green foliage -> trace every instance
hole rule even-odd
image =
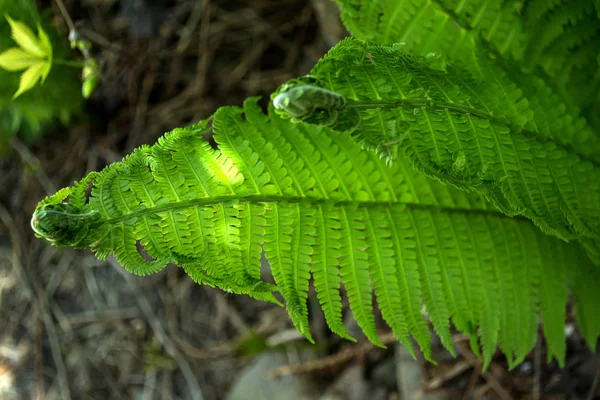
[[[0,68],[10,71],[24,71],[20,78],[20,85],[17,91],[13,96],[13,100],[36,85],[38,81],[44,82],[51,69],[53,61],[53,49],[47,34],[38,24],[38,33],[37,37],[26,25],[19,21],[15,21],[7,15],[6,19],[11,27],[11,36],[19,46],[11,48],[0,54]]]
[[[485,74],[489,71],[479,65],[477,57],[484,53],[490,53],[497,59],[492,65],[500,65],[499,60],[515,63],[522,70],[546,79],[545,84],[555,88],[558,93],[565,96],[569,104],[583,109],[585,117],[596,122],[596,128],[600,128],[599,110],[600,98],[600,58],[598,58],[600,38],[600,12],[598,3],[591,0],[536,0],[521,2],[485,0],[409,0],[405,1],[385,0],[335,0],[343,11],[342,18],[347,28],[356,38],[381,44],[404,43],[409,51],[425,56],[430,53],[435,53],[456,62],[460,62],[473,73]]]
[[[600,167],[600,142],[583,120],[573,123],[573,117],[560,109],[547,111],[542,116],[529,106],[536,96],[501,80],[490,82],[472,80],[466,72],[449,65],[442,71],[430,67],[426,58],[407,55],[399,50],[400,46],[372,45],[348,38],[330,51],[311,72],[311,79],[324,85],[331,95],[348,97],[330,113],[328,105],[310,108],[310,96],[306,96],[304,108],[312,112],[302,117],[303,122],[312,122],[312,113],[334,129],[347,130],[346,122],[359,114],[359,124],[353,128],[352,135],[366,147],[376,149],[382,157],[397,158],[399,149],[417,170],[464,190],[480,192],[508,215],[523,215],[535,222],[545,232],[566,240],[581,239],[584,243],[600,239]],[[556,118],[551,124],[543,119],[549,113]],[[322,114],[331,114],[329,119],[323,119]],[[331,119],[342,124],[341,129]]]
[[[43,126],[58,118],[64,124],[74,115],[82,111],[82,98],[80,94],[79,81],[76,70],[70,67],[62,65],[53,65],[43,85],[39,84],[17,98],[13,99],[14,94],[19,90],[21,73],[0,68],[0,141],[6,142],[18,132],[27,140],[33,139],[40,134]],[[33,30],[39,26],[43,31],[47,33],[54,58],[68,59],[68,49],[65,44],[45,18],[39,13],[33,0],[0,0],[0,10],[4,13],[0,17],[0,54],[18,45],[11,36],[11,28],[4,15],[7,15]],[[48,71],[39,69],[40,74]]]
[[[155,272],[174,262],[197,282],[278,304],[281,297],[294,324],[311,342],[307,299],[311,280],[331,331],[353,341],[343,323],[343,292],[347,294],[351,312],[369,340],[379,345],[374,302],[399,341],[412,350],[411,336],[430,360],[430,335],[422,306],[445,347],[452,352],[450,324],[470,336],[472,348],[488,365],[498,345],[512,366],[521,362],[536,342],[539,318],[548,344],[548,357],[565,363],[564,308],[572,294],[579,329],[592,349],[600,336],[597,287],[600,283],[600,154],[599,137],[586,118],[597,104],[594,91],[573,102],[573,92],[581,78],[596,86],[596,74],[589,75],[590,46],[599,31],[585,28],[583,22],[596,24],[594,9],[583,2],[570,9],[556,1],[530,1],[524,8],[513,2],[422,0],[339,0],[345,23],[355,36],[378,44],[348,38],[329,52],[308,76],[285,83],[276,94],[267,116],[257,107],[257,99],[246,100],[244,108],[222,107],[209,120],[165,134],[155,145],[140,147],[124,159],[41,201],[31,221],[35,233],[56,245],[92,249],[100,259],[112,254],[130,272],[143,275]],[[260,260],[263,252],[270,264],[275,285],[260,280]],[[202,138],[212,130],[218,148],[214,149]],[[576,48],[581,56],[577,63],[568,54]]]
[[[195,281],[274,302],[272,291],[280,291],[295,326],[310,339],[306,301],[310,275],[330,328],[339,335],[351,339],[342,322],[341,285],[345,287],[353,314],[369,339],[379,344],[374,323],[373,297],[399,340],[410,348],[409,334],[414,337],[429,358],[429,333],[421,311],[422,300],[444,345],[451,350],[450,321],[472,338],[473,348],[478,352],[481,343],[484,359],[489,363],[498,342],[513,364],[519,363],[535,344],[538,316],[541,312],[551,355],[563,360],[565,351],[562,323],[568,292],[590,296],[581,287],[592,288],[600,282],[600,274],[578,246],[546,236],[525,219],[507,217],[476,194],[470,194],[419,175],[402,159],[389,167],[373,153],[363,151],[342,133],[306,124],[292,124],[272,113],[268,118],[251,98],[242,109],[226,106],[213,115],[212,126],[219,149],[213,149],[201,138],[208,129],[207,121],[166,134],[155,146],[140,148],[126,158],[41,202],[31,223],[38,234],[61,246],[91,247],[101,259],[112,252],[127,270],[140,275],[158,271],[169,263],[179,264]],[[580,301],[578,318],[591,345],[599,334],[592,302]],[[270,263],[276,287],[259,280],[261,245]],[[90,183],[94,185],[88,202],[84,196]],[[137,242],[149,254],[145,259],[138,250]],[[579,272],[585,271],[587,279],[579,280]],[[578,269],[566,267],[577,263]]]

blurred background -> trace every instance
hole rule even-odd
[[[239,105],[249,96],[263,96],[262,105],[282,82],[306,74],[321,56],[347,33],[339,21],[337,6],[325,0],[65,0],[63,13],[53,0],[36,2],[49,24],[56,28],[55,40],[68,44],[70,27],[63,14],[67,12],[81,36],[92,43],[91,54],[101,70],[99,86],[75,114],[44,126],[33,134],[25,127],[9,130],[6,126],[17,126],[0,108],[1,153],[0,158],[0,399],[368,399],[589,399],[600,398],[600,355],[588,352],[567,314],[568,357],[565,369],[546,361],[544,344],[540,341],[526,362],[511,372],[500,355],[484,374],[462,335],[454,335],[458,358],[452,359],[434,339],[436,366],[411,358],[383,328],[380,335],[389,348],[379,349],[365,342],[351,317],[346,324],[359,340],[357,344],[346,342],[329,333],[313,293],[309,297],[315,346],[309,344],[294,330],[283,308],[196,285],[174,265],[155,275],[141,278],[130,275],[112,261],[100,262],[90,252],[55,248],[34,236],[28,223],[37,201],[91,172],[118,160],[141,144],[153,144],[162,133],[208,117],[221,105]],[[69,92],[56,89],[55,93],[70,97]]]

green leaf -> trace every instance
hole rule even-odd
[[[17,91],[13,96],[13,100],[14,99],[34,87],[37,82],[46,74],[51,65],[46,62],[38,62],[27,69],[21,76],[20,85]]]
[[[591,119],[599,112],[593,107],[600,102],[600,75],[596,59],[600,41],[600,30],[599,5],[590,0],[573,0],[569,1],[535,0],[522,2],[469,0],[407,0],[403,1],[387,0],[336,0],[342,11],[342,20],[354,37],[366,41],[383,44],[403,43],[406,50],[424,56],[432,52],[439,54],[455,63],[460,63],[476,76],[487,73],[487,66],[479,64],[478,60],[480,52],[493,54],[495,67],[505,68],[505,73],[521,75],[526,71],[545,81],[545,86],[555,88],[569,100],[563,106],[582,109],[582,114]],[[539,94],[546,90],[538,89]]]
[[[0,54],[0,68],[10,71],[17,71],[24,70],[40,62],[39,58],[31,56],[30,54],[25,52],[19,48],[11,48]]]
[[[51,61],[52,57],[52,45],[49,38],[47,34],[39,24],[38,24],[37,28],[38,30],[39,44],[42,50],[46,53],[47,56]]]
[[[467,191],[482,193],[508,216],[521,215],[530,219],[545,232],[565,240],[577,239],[583,243],[600,238],[600,140],[582,120],[576,120],[563,108],[541,110],[529,108],[531,103],[537,104],[537,93],[526,92],[501,76],[492,82],[471,79],[466,71],[449,65],[444,72],[429,67],[425,58],[406,54],[397,46],[376,45],[350,38],[341,42],[326,55],[310,73],[334,96],[343,96],[347,101],[335,103],[335,109],[322,99],[289,98],[294,101],[303,101],[302,108],[309,113],[304,121],[319,124],[321,120],[338,131],[346,131],[346,120],[358,113],[360,122],[350,133],[359,143],[391,159],[408,158],[415,168],[427,175]],[[544,94],[549,98],[554,97],[552,92]],[[323,118],[327,113],[333,118]]]
[[[91,248],[101,259],[112,253],[129,272],[143,275],[155,272],[174,262],[182,267],[196,282],[271,301],[273,289],[281,294],[294,325],[311,340],[307,302],[309,283],[312,276],[317,297],[331,330],[351,340],[343,324],[343,291],[347,294],[350,310],[369,339],[378,345],[375,305],[400,342],[411,348],[411,335],[431,360],[430,335],[422,310],[423,306],[443,344],[452,352],[451,323],[470,337],[473,349],[488,365],[498,345],[514,367],[535,345],[538,317],[542,316],[550,354],[562,361],[565,355],[564,317],[571,286],[585,289],[575,296],[577,317],[590,344],[599,336],[594,307],[600,301],[594,287],[600,286],[600,269],[593,266],[582,247],[545,235],[525,218],[512,218],[500,212],[477,193],[468,193],[417,173],[404,157],[389,166],[373,152],[365,151],[346,134],[304,123],[293,123],[274,113],[264,116],[253,98],[245,102],[245,108],[223,107],[210,119],[218,149],[212,148],[204,139],[209,121],[167,133],[152,147],[142,146],[131,155],[40,203],[31,224],[37,233],[57,246]],[[275,276],[276,288],[260,280],[261,247]],[[140,244],[153,259],[148,261],[138,253]],[[91,183],[93,188],[88,202],[83,195]],[[460,154],[453,162],[462,170]]]
[[[14,20],[7,15],[5,16],[11,27],[11,31],[12,37],[23,50],[34,57],[43,58],[47,57],[49,55],[47,46],[49,42],[41,43],[47,39],[47,35],[44,40],[42,40],[37,38],[30,28],[21,22]],[[44,31],[40,29],[40,33]]]
[[[38,37],[24,24],[11,18],[7,14],[6,18],[10,25],[13,39],[17,42],[21,49],[14,48],[6,51],[0,55],[0,67],[12,71],[27,69],[21,76],[20,85],[17,91],[13,96],[14,99],[34,87],[37,82],[41,79],[43,84],[51,69],[52,65],[52,46],[49,37],[38,23]]]
[[[49,38],[47,34],[38,23],[38,35],[40,39],[40,45],[47,55],[47,60],[48,66],[43,75],[42,76],[42,84],[44,83],[51,69],[52,64],[53,60],[53,56],[52,45]]]

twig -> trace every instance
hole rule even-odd
[[[73,22],[62,0],[55,0],[66,23],[70,31],[72,32],[76,30]]]
[[[110,52],[114,54],[120,55],[124,53],[123,47],[117,44],[112,42],[108,39],[97,32],[90,29],[82,28],[79,30],[82,36],[87,39],[101,47],[106,49]]]
[[[494,376],[487,370],[483,375],[483,377],[488,383],[492,389],[503,400],[510,400],[514,397],[505,389],[502,386]],[[474,368],[481,364],[481,363],[472,353],[464,343],[460,342],[454,342],[455,346],[459,348],[462,355]]]
[[[251,330],[244,320],[239,314],[235,308],[231,307],[228,302],[225,295],[219,290],[208,289],[215,298],[215,305],[217,309],[217,316],[216,320],[226,320],[241,334],[247,333]],[[219,326],[224,324],[215,323],[215,326]]]
[[[161,391],[160,398],[163,399],[169,399],[173,398],[172,377],[172,372],[171,370],[167,370],[162,373],[161,386]]]
[[[474,390],[473,397],[477,399],[481,398],[483,396],[491,389],[491,385],[488,383],[486,383]]]
[[[474,367],[474,368],[470,377],[469,382],[465,391],[464,392],[462,399],[464,400],[468,400],[468,399],[473,397],[473,392],[478,379],[481,375],[482,366],[479,362],[478,365]]]
[[[178,365],[188,386],[192,399],[197,400],[203,400],[204,398],[201,389],[189,364],[185,358],[179,351],[177,347],[168,336],[154,312],[148,300],[133,280],[131,275],[124,270],[112,256],[108,261],[125,279],[136,295],[136,299],[140,308],[148,320],[151,327],[158,342],[163,346],[165,350],[175,361]]]
[[[105,369],[101,368],[97,361],[95,361],[86,354],[86,358],[90,361],[94,368],[101,374],[112,391],[110,398],[113,398],[121,400],[125,398],[120,394],[124,391],[118,386],[118,384],[113,376],[105,371]]]
[[[35,359],[36,381],[36,399],[43,400],[45,389],[44,391],[43,368],[43,356],[42,345],[43,329],[42,322],[39,316],[38,312],[35,313],[36,327],[36,344],[35,342],[36,350]]]
[[[191,39],[204,15],[203,16],[205,6],[203,1],[198,1],[189,3],[191,9],[185,10],[186,11],[184,15],[188,16],[185,25],[178,29],[174,29],[179,37],[177,44],[174,47],[174,53],[178,55],[184,54],[192,41]],[[172,26],[179,25],[174,13],[171,15],[173,20],[168,22]]]
[[[588,394],[586,397],[586,400],[594,400],[597,389],[600,384],[600,367],[597,371]]]
[[[236,346],[234,342],[225,342],[212,344],[209,348],[205,349],[201,349],[194,346],[188,342],[184,339],[179,337],[174,337],[173,340],[181,349],[189,357],[202,360],[206,360],[206,359],[223,357],[229,354],[234,352]]]
[[[105,303],[102,298],[101,291],[95,278],[93,271],[89,268],[83,268],[84,275],[86,287],[91,297],[95,307],[98,311],[106,308]]]
[[[71,398],[66,367],[63,360],[57,335],[46,304],[45,303],[45,299],[39,299],[41,311],[44,323],[48,336],[52,355],[57,368],[60,390],[64,399],[69,399]]]
[[[434,377],[428,381],[424,388],[427,390],[434,390],[439,388],[446,382],[452,379],[461,374],[472,367],[471,364],[464,360],[462,360],[454,364],[452,367],[442,374]]]
[[[264,42],[257,43],[240,56],[240,61],[238,65],[231,71],[229,75],[229,79],[224,83],[224,89],[228,90],[235,85],[238,84],[256,62],[263,56],[264,52],[269,44],[269,43]]]
[[[354,359],[358,358],[375,349],[381,349],[370,342],[360,344],[351,346],[337,353],[327,357],[316,360],[312,360],[305,363],[286,365],[280,367],[272,370],[267,373],[268,377],[272,378],[284,376],[292,374],[305,374],[317,371],[332,369],[340,365],[345,364]],[[397,340],[391,332],[380,336],[381,343],[388,344],[395,343]]]
[[[14,149],[19,155],[23,162],[27,164],[31,169],[35,171],[38,180],[48,195],[56,192],[56,189],[48,176],[45,171],[40,165],[39,159],[19,140],[17,138],[13,138],[11,144]]]
[[[73,259],[73,256],[71,252],[65,252],[65,254],[53,269],[53,272],[45,287],[46,295],[49,297],[53,297],[56,290],[60,284],[66,271],[69,267]]]
[[[129,319],[135,318],[139,315],[139,311],[138,307],[129,307],[127,308],[119,309],[97,310],[88,310],[80,313],[67,315],[68,323],[72,328],[93,323],[102,322],[108,322],[116,320]]]

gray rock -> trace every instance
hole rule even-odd
[[[315,399],[308,392],[308,386],[302,377],[294,375],[290,375],[274,378],[268,377],[268,372],[288,363],[283,354],[273,351],[256,356],[251,364],[242,371],[235,381],[227,397],[228,400],[246,400],[250,399],[263,400],[304,400]]]

